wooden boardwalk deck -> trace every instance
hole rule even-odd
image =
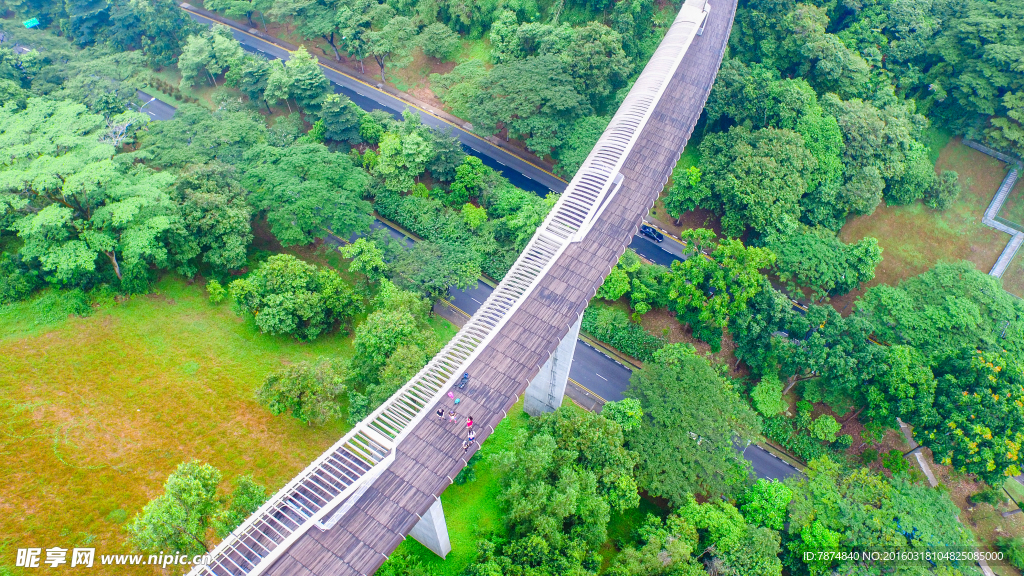
[[[735,13],[735,0],[714,2],[703,36],[696,38],[620,173],[624,176],[622,188],[583,241],[569,246],[536,289],[471,366],[472,384],[463,394],[459,415],[474,417],[477,441],[482,443],[514,404],[585,307],[615,263],[664,186],[699,117],[718,70]],[[327,531],[311,528],[265,572],[275,576],[349,576],[373,574],[464,466],[474,449],[464,455],[461,445],[466,435],[465,425],[428,417],[396,449],[395,462],[373,483],[336,526]]]

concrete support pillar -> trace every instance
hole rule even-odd
[[[443,558],[451,551],[451,546],[443,510],[440,498],[437,499],[408,534],[439,556]]]
[[[561,406],[575,349],[577,342],[582,320],[582,315],[559,344],[557,348],[527,388],[525,394],[524,409],[526,413],[532,416],[538,416],[544,413],[554,411]]]

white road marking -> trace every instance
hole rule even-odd
[[[483,303],[476,299],[477,298],[471,297],[472,300],[482,305]]]
[[[595,376],[596,375],[600,378],[606,381],[608,381],[607,378],[604,377],[598,373],[595,372]]]

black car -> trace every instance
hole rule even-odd
[[[640,233],[645,236],[656,242],[662,242],[664,239],[664,235],[659,231],[653,227],[645,224],[640,225]]]

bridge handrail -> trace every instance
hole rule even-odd
[[[462,329],[433,359],[387,401],[371,413],[272,497],[211,552],[215,564],[224,567],[216,558],[251,549],[242,539],[286,508],[304,483],[316,477],[321,466],[341,449],[361,458],[371,467],[326,504],[313,511],[303,524],[286,535],[275,529],[282,541],[266,536],[277,544],[248,571],[232,560],[239,571],[226,567],[231,574],[261,574],[300,536],[315,525],[323,529],[333,526],[348,507],[343,505],[360,487],[367,478],[374,478],[393,461],[393,450],[429,412],[498,333],[571,243],[581,241],[618,190],[619,172],[707,15],[707,0],[687,0],[667,33],[592,151],[506,276]],[[193,576],[221,575],[208,566],[197,566],[189,573]],[[340,508],[340,513],[324,522],[324,516]],[[309,512],[313,508],[308,504],[302,507]]]

